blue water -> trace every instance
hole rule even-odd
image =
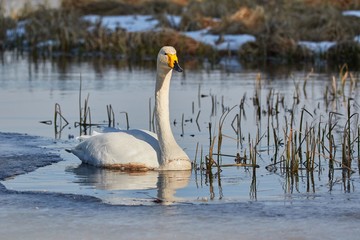
[[[107,120],[106,105],[111,104],[114,109],[118,128],[127,126],[122,111],[128,112],[131,127],[149,129],[149,99],[152,98],[155,72],[152,67],[132,69],[88,62],[69,62],[65,65],[46,60],[35,63],[24,57],[16,58],[10,54],[5,54],[5,60],[0,70],[0,127],[0,229],[1,239],[106,239],[216,239],[220,238],[267,239],[355,239],[360,232],[357,225],[360,215],[359,175],[355,160],[352,167],[355,171],[349,179],[342,179],[342,170],[335,170],[334,178],[329,180],[325,160],[321,160],[324,164],[310,178],[304,170],[296,179],[287,178],[280,170],[268,171],[265,167],[271,164],[272,148],[268,148],[265,137],[259,145],[258,168],[255,174],[251,169],[231,167],[222,169],[220,174],[214,169],[212,182],[202,171],[183,173],[179,172],[131,174],[99,169],[84,165],[64,149],[76,145],[80,129],[73,126],[78,119],[79,82],[81,73],[83,100],[89,92],[92,122],[103,123]],[[264,107],[270,90],[284,96],[284,108],[289,110],[293,106],[296,83],[302,84],[309,70],[297,71],[290,75],[273,76],[263,73],[261,82],[256,81],[258,71],[250,70],[233,71],[239,66],[193,69],[184,63],[185,75],[174,75],[171,90],[171,119],[177,122],[173,129],[178,142],[193,159],[200,160],[200,150],[196,153],[196,146],[203,147],[203,155],[207,154],[209,142],[208,122],[213,124],[212,132],[215,136],[223,107],[232,107],[245,98],[246,118],[242,118],[243,135],[255,139],[257,128],[266,133],[266,117],[256,124],[253,100],[256,84],[261,84],[259,95]],[[322,114],[326,115],[323,103],[324,86],[331,82],[331,74],[314,73],[307,84],[306,95],[301,91],[299,109],[304,106],[317,117]],[[223,153],[231,154],[248,152],[247,139],[239,146],[234,139],[236,135],[230,126],[237,109],[227,117],[224,132]],[[71,123],[59,133],[54,133],[54,126],[38,123],[45,120],[53,120],[55,103],[59,103],[64,117]],[[335,111],[341,111],[345,104],[337,100],[329,107]],[[284,126],[286,110],[279,119],[280,126]],[[233,163],[233,158],[223,157],[223,163]],[[211,95],[216,99],[215,109],[211,102]],[[357,101],[357,90],[353,96]],[[182,126],[182,115],[186,121]]]

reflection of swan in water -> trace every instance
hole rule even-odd
[[[178,200],[175,195],[177,189],[185,188],[188,184],[191,176],[191,171],[162,171],[132,172],[124,172],[117,170],[99,168],[85,164],[81,164],[77,167],[67,169],[68,172],[73,172],[78,179],[79,185],[91,186],[97,189],[102,190],[114,191],[117,190],[146,190],[157,189],[157,199],[164,203],[169,203]]]

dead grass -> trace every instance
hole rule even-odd
[[[85,21],[80,19],[83,13],[75,8],[66,8],[57,10],[41,7],[35,11],[30,12],[20,18],[29,20],[29,24],[26,27],[26,35],[17,41],[20,45],[16,47],[23,48],[22,42],[27,41],[27,48],[29,48],[35,53],[40,52],[44,53],[59,52],[75,52],[79,54],[86,53],[87,55],[98,54],[110,56],[122,57],[130,59],[146,59],[157,54],[158,50],[164,45],[173,45],[185,56],[213,57],[215,53],[213,49],[190,38],[182,35],[178,32],[169,28],[164,28],[164,31],[136,32],[127,32],[119,28],[113,32],[103,26],[100,22],[91,25]],[[43,44],[50,40],[53,44],[45,45],[45,48]],[[82,2],[76,2],[78,5]]]
[[[186,5],[188,1],[184,0],[173,0],[169,1],[163,0],[104,0],[62,0],[61,8],[68,9],[75,9],[79,10],[84,14],[112,15],[119,15],[142,14],[157,14],[166,12],[173,14],[181,14],[182,8]]]
[[[331,6],[344,10],[349,9],[356,9],[360,7],[360,1],[358,0],[303,0],[303,3],[310,6],[314,7],[318,7]]]
[[[340,43],[329,49],[326,55],[326,59],[332,64],[340,65],[338,64],[340,63],[348,63],[349,67],[353,69],[357,69],[360,64],[360,46],[359,44],[355,44],[351,41],[345,41]]]
[[[56,10],[46,9],[45,7],[41,7],[36,11],[31,13],[23,17],[32,23],[26,25],[26,30],[25,39],[33,50],[37,50],[36,49],[38,45],[49,40],[58,43],[54,46],[54,50],[69,51],[75,47],[79,44],[79,40],[84,38],[85,36],[87,26],[84,21],[79,21],[79,12],[72,10]]]
[[[313,57],[313,53],[298,46],[297,41],[312,41],[316,42],[325,41],[335,41],[341,44],[345,42],[354,44],[353,40],[356,35],[360,34],[360,19],[352,17],[344,17],[341,10],[330,4],[325,4],[321,7],[315,7],[311,4],[304,4],[301,2],[285,5],[275,9],[271,8],[265,11],[264,22],[253,20],[254,24],[250,25],[253,32],[248,32],[256,36],[256,42],[247,44],[241,48],[239,54],[241,58],[246,58],[250,55],[254,58],[282,58],[286,60],[296,61],[300,59],[308,59]],[[326,58],[340,56],[334,53],[326,56]],[[228,27],[221,31],[227,31]],[[243,23],[243,33],[245,28]],[[233,26],[233,25],[229,24],[226,26]]]
[[[165,45],[173,45],[184,56],[210,56],[214,54],[212,49],[208,46],[204,45],[173,30],[168,29],[168,30],[152,32],[136,32],[130,33],[120,30],[113,32],[109,32],[100,27],[92,32],[86,38],[85,47],[85,51],[91,52],[94,51],[105,52],[118,55],[119,53],[130,59],[145,59],[151,56],[155,56],[160,48]]]
[[[237,11],[229,17],[229,21],[232,22],[240,22],[249,29],[257,29],[264,24],[265,20],[265,12],[264,7],[260,6],[256,6],[255,8],[242,7]]]
[[[290,26],[287,26],[287,30],[292,37],[297,40],[318,41],[342,41],[352,39],[358,33],[360,33],[360,29],[359,25],[360,23],[359,19],[346,17],[342,16],[342,11],[331,5],[326,5],[320,8],[313,7],[305,5],[294,5],[286,9],[293,14],[286,14],[278,19],[282,21],[288,20]]]
[[[345,42],[349,43],[353,41],[354,37],[360,34],[360,19],[353,17],[346,17],[341,14],[344,9],[352,9],[360,6],[360,1],[336,0],[301,0],[297,1],[283,0],[270,0],[265,2],[260,0],[250,1],[242,1],[224,0],[220,7],[215,0],[208,1],[191,1],[188,6],[188,11],[183,14],[183,21],[181,27],[184,31],[201,29],[206,27],[210,28],[210,32],[214,34],[249,34],[254,35],[257,39],[255,43],[249,43],[243,46],[239,51],[240,58],[254,59],[265,58],[285,58],[294,60],[312,58],[313,53],[298,46],[297,41],[335,41],[341,43]],[[207,24],[201,20],[205,18],[219,18],[219,22]],[[330,56],[336,57],[336,53]]]
[[[211,31],[212,33],[217,34],[224,34],[222,33],[231,34],[239,34],[246,33],[255,35],[264,31],[266,17],[264,8],[261,6],[256,6],[255,8],[241,7],[234,13],[224,17],[221,22],[218,26],[214,26]]]
[[[1,50],[5,47],[6,35],[6,30],[9,29],[14,28],[16,26],[16,22],[12,19],[8,18],[6,18],[0,15],[0,50]]]
[[[186,7],[186,11],[182,13],[182,17],[181,30],[186,31],[192,31],[208,27],[219,27],[219,21],[214,21],[214,18],[221,20],[226,16],[234,12],[233,9],[237,9],[242,6],[243,6],[245,2],[251,2],[249,1],[242,1],[242,2],[234,0],[227,0],[221,1],[221,4],[216,0],[199,1],[195,0],[191,0]]]
[[[322,7],[313,7],[312,5],[304,4],[300,1],[294,3],[281,5],[275,8],[269,5],[262,6],[258,5],[252,8],[243,6],[237,9],[234,13],[230,13],[222,18],[221,23],[218,28],[213,28],[214,33],[232,34],[243,33],[253,34],[257,36],[262,35],[274,34],[277,39],[279,34],[297,41],[301,40],[314,41],[342,41],[352,39],[356,34],[360,34],[360,20],[353,17],[344,17],[339,9],[332,5],[322,5]]]
[[[214,57],[214,51],[203,45],[181,35],[176,31],[188,31],[208,28],[211,33],[220,35],[227,34],[250,34],[256,36],[256,42],[245,44],[239,51],[239,57],[248,59],[271,58],[299,59],[312,58],[313,53],[297,46],[297,41],[335,41],[339,43],[339,47],[333,48],[331,53],[325,57],[333,57],[342,56],[347,53],[354,57],[358,56],[358,47],[353,40],[355,36],[360,35],[360,19],[341,15],[343,10],[360,8],[360,0],[267,0],[245,0],[241,1],[233,0],[223,0],[220,5],[218,0],[209,0],[203,1],[192,0],[62,0],[62,10],[50,10],[43,7],[35,11],[31,9],[23,9],[21,19],[30,19],[31,23],[27,28],[26,39],[32,48],[43,41],[50,40],[60,42],[57,50],[66,51],[76,48],[80,51],[104,51],[113,54],[121,54],[126,55],[133,51],[142,56],[153,53],[149,47],[171,44],[182,50],[187,55],[209,54]],[[86,14],[112,15],[133,14],[147,14],[152,15],[160,21],[164,31],[157,33],[127,33],[121,30],[110,32],[98,24],[89,33],[86,23],[81,20],[81,16]],[[175,27],[169,24],[165,14],[182,15],[181,26]],[[5,37],[6,26],[0,32],[0,39]],[[5,21],[1,20],[0,25],[5,26]]]

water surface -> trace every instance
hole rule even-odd
[[[116,127],[126,128],[125,116],[122,112],[128,112],[130,127],[148,129],[153,128],[149,116],[149,100],[152,107],[155,79],[154,67],[151,63],[146,67],[129,67],[126,63],[102,64],[98,61],[74,61],[69,59],[65,62],[47,60],[31,61],[26,57],[5,53],[0,71],[0,121],[1,161],[9,163],[5,165],[0,191],[1,225],[0,230],[5,239],[26,237],[35,238],[69,238],[119,238],[166,239],[170,237],[178,239],[206,237],[210,239],[241,237],[245,238],[292,239],[337,238],[354,239],[359,233],[356,223],[360,216],[358,187],[359,179],[357,163],[353,161],[353,173],[350,178],[343,178],[342,170],[335,170],[332,179],[328,175],[328,162],[324,159],[319,160],[323,165],[315,170],[310,177],[305,170],[293,179],[279,169],[268,171],[274,155],[274,141],[267,142],[267,128],[269,119],[276,128],[283,142],[291,111],[299,111],[304,107],[313,115],[305,118],[309,123],[326,117],[330,111],[345,113],[346,107],[341,98],[326,104],[323,96],[334,74],[315,72],[309,77],[310,68],[288,74],[275,75],[260,71],[244,69],[234,61],[212,68],[207,67],[194,69],[191,65],[184,63],[185,74],[174,73],[171,89],[171,118],[175,137],[191,158],[200,161],[200,149],[203,148],[203,158],[209,151],[210,133],[215,137],[218,133],[218,125],[223,112],[235,106],[224,122],[222,153],[232,155],[249,153],[249,137],[253,142],[257,135],[263,136],[258,145],[257,169],[238,167],[223,168],[220,173],[214,167],[212,179],[205,171],[131,174],[99,169],[84,165],[77,159],[63,150],[77,144],[75,137],[80,134],[80,128],[73,125],[79,120],[79,87],[82,80],[81,103],[89,93],[92,123],[107,124],[106,106],[111,104],[115,114]],[[280,115],[268,119],[266,113],[267,99],[270,93],[283,98]],[[56,102],[60,105],[62,113],[69,123],[60,132],[56,132],[54,125],[45,125],[39,121],[53,121]],[[245,114],[241,121],[242,141],[238,143],[236,133],[231,126],[243,98]],[[350,91],[347,87],[345,96],[358,100],[358,90]],[[261,111],[260,118],[254,105],[255,95],[260,101]],[[234,157],[222,157],[222,164],[234,163]],[[345,124],[343,120],[339,119],[339,132]],[[296,122],[301,117],[297,113]]]

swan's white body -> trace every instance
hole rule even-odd
[[[191,169],[191,163],[189,158],[176,142],[171,129],[169,115],[169,88],[173,69],[182,71],[177,62],[176,51],[173,47],[163,47],[158,54],[157,63],[157,74],[155,94],[155,114],[157,134],[144,130],[135,129],[126,131],[98,134],[86,139],[70,151],[85,163],[100,167],[113,168],[118,168],[124,170],[187,170]]]
[[[143,130],[134,129],[132,130],[104,133],[97,134],[88,138],[73,149],[72,152],[85,163],[100,167],[117,168],[125,170],[140,170],[155,169],[159,168],[159,163],[158,158],[162,155],[156,134]]]

